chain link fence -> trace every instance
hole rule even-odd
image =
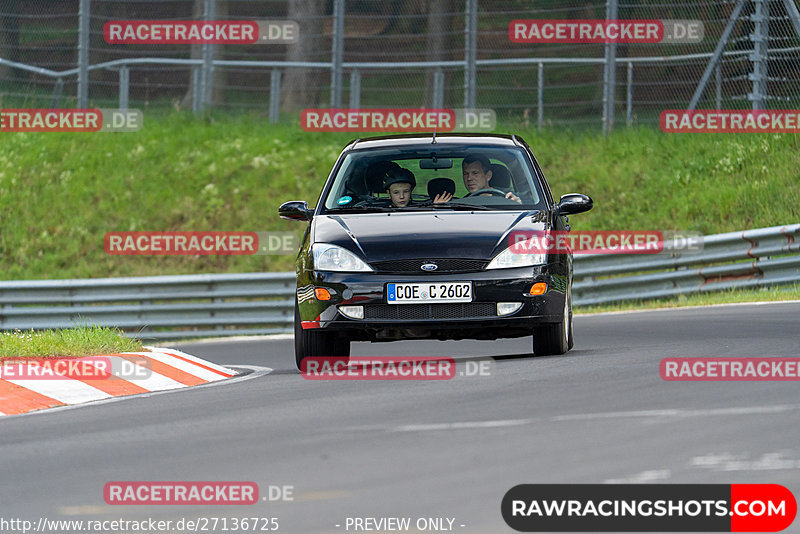
[[[69,0],[1,0],[0,5],[0,104],[4,107],[68,107],[80,105],[83,86],[91,107],[116,107],[122,101],[133,108],[259,112],[278,120],[296,120],[297,111],[312,107],[474,107],[495,109],[499,120],[513,123],[551,125],[654,124],[661,110],[687,108],[704,80],[705,89],[698,97],[697,108],[748,109],[755,106],[774,109],[797,108],[800,95],[800,27],[795,0],[735,0],[726,2],[667,0],[628,1],[524,0]],[[236,20],[287,19],[299,22],[300,37],[296,44],[246,45],[106,44],[102,27],[110,20],[155,20]],[[509,39],[509,23],[516,19],[606,19],[694,19],[703,23],[704,37],[701,42],[676,44],[517,44]],[[82,62],[88,66],[85,84],[79,84]],[[713,57],[720,57],[715,67],[708,68]]]

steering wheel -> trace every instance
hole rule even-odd
[[[484,188],[468,194],[464,197],[476,196],[484,194],[489,194],[493,196],[499,196],[505,198],[507,193],[495,188]]]

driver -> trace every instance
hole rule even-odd
[[[489,189],[493,189],[489,184],[492,177],[492,173],[489,159],[485,156],[477,154],[468,155],[463,159],[462,166],[462,175],[465,186],[470,194],[483,190]],[[437,196],[438,202],[449,202],[452,198],[451,194],[444,192],[441,198]],[[512,192],[508,192],[505,196],[505,198],[521,203],[521,199]],[[491,194],[489,192],[480,194]]]

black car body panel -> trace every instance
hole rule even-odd
[[[314,232],[315,241],[340,245],[360,254],[369,263],[398,258],[470,258],[489,259],[506,247],[508,234],[514,228],[529,230],[543,230],[545,225],[541,222],[530,222],[538,218],[538,214],[527,215],[523,212],[425,212],[396,214],[386,213],[336,215],[323,215],[315,219]]]

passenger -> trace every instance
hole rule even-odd
[[[412,203],[411,198],[412,191],[416,185],[415,177],[411,171],[401,167],[397,167],[388,170],[385,175],[384,180],[384,187],[394,207],[405,207]]]

